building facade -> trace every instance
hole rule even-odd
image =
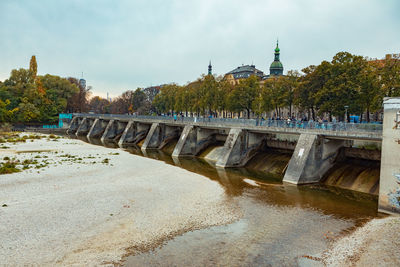
[[[274,55],[274,60],[271,64],[269,69],[271,74],[267,75],[263,73],[263,72],[255,67],[255,65],[244,65],[240,66],[224,75],[224,78],[232,84],[238,84],[241,79],[245,79],[253,75],[259,76],[261,80],[265,80],[269,78],[283,75],[283,65],[280,60],[280,50],[278,42],[277,43]]]

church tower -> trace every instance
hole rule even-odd
[[[208,67],[208,75],[212,75],[212,67],[211,62],[210,60]]]
[[[275,50],[275,54],[274,61],[271,63],[270,68],[270,76],[276,76],[283,75],[283,66],[281,62],[280,61],[280,50],[278,44],[278,40],[277,43]]]

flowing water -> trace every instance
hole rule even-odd
[[[291,155],[285,151],[270,150],[259,153],[243,168],[225,169],[215,168],[209,155],[219,149],[219,144],[204,151],[198,159],[193,157],[173,159],[170,155],[176,142],[171,142],[162,150],[156,150],[143,153],[139,147],[126,148],[133,154],[163,161],[202,175],[211,182],[217,182],[224,189],[227,201],[237,204],[243,214],[241,219],[229,225],[217,226],[185,233],[166,242],[155,250],[128,256],[125,262],[125,266],[323,266],[321,259],[323,253],[336,238],[350,232],[372,218],[380,216],[377,212],[377,197],[373,195],[376,175],[376,166],[371,168],[370,164],[365,164],[355,161],[344,162],[326,177],[326,185],[295,186],[282,183],[283,174]],[[362,193],[342,188],[355,188],[357,177],[369,181],[365,187],[373,194]],[[349,171],[355,163],[357,171]]]

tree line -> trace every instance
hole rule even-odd
[[[382,98],[400,96],[400,55],[393,55],[382,60],[372,60],[368,58],[351,54],[347,52],[338,52],[331,61],[323,61],[318,66],[312,65],[302,69],[303,75],[296,71],[290,71],[284,76],[274,76],[264,80],[254,75],[246,79],[241,79],[238,83],[232,84],[222,77],[215,77],[211,75],[203,76],[196,81],[183,86],[172,84],[165,86],[155,98],[153,104],[157,112],[171,114],[176,113],[188,115],[228,117],[244,115],[248,118],[252,116],[267,116],[277,119],[295,117],[299,119],[314,119],[322,118],[332,121],[333,116],[338,120],[349,120],[349,114],[359,115],[361,119],[369,122],[371,112],[376,114],[382,110]],[[346,112],[348,116],[344,119]],[[296,110],[296,114],[292,111]]]
[[[348,120],[344,115],[354,114],[369,122],[371,114],[378,114],[382,109],[382,98],[400,96],[400,56],[396,55],[380,60],[374,60],[344,52],[339,52],[329,61],[324,61],[317,65],[312,65],[302,69],[302,74],[297,71],[290,71],[284,76],[274,76],[264,80],[254,75],[233,83],[221,76],[204,75],[194,81],[182,86],[174,83],[161,86],[126,91],[111,101],[97,96],[90,98],[90,88],[83,88],[75,78],[65,78],[48,74],[41,76],[37,75],[37,63],[34,55],[31,59],[29,69],[12,70],[9,78],[0,83],[0,122],[56,122],[59,113],[71,112],[88,112],[101,113],[154,115],[158,114],[190,116],[211,116],[224,118],[241,116],[246,118],[265,116],[277,119],[291,117],[312,119],[323,118],[327,119]]]

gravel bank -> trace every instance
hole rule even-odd
[[[125,151],[91,145],[78,140],[62,139],[55,141],[42,139],[25,143],[12,145],[7,149],[0,152],[1,158],[7,156],[16,158],[21,160],[35,158],[40,161],[45,159],[47,166],[39,169],[33,168],[17,173],[0,176],[0,254],[1,264],[11,266],[34,265],[46,266],[63,265],[111,265],[120,262],[124,255],[149,249],[178,234],[191,230],[230,223],[238,219],[241,215],[240,211],[231,199],[227,200],[222,188],[215,182],[201,176],[162,162],[132,155]]]
[[[382,219],[373,219],[350,235],[338,240],[329,251],[324,254],[324,263],[328,266],[379,266],[400,266],[400,217],[390,217]]]

